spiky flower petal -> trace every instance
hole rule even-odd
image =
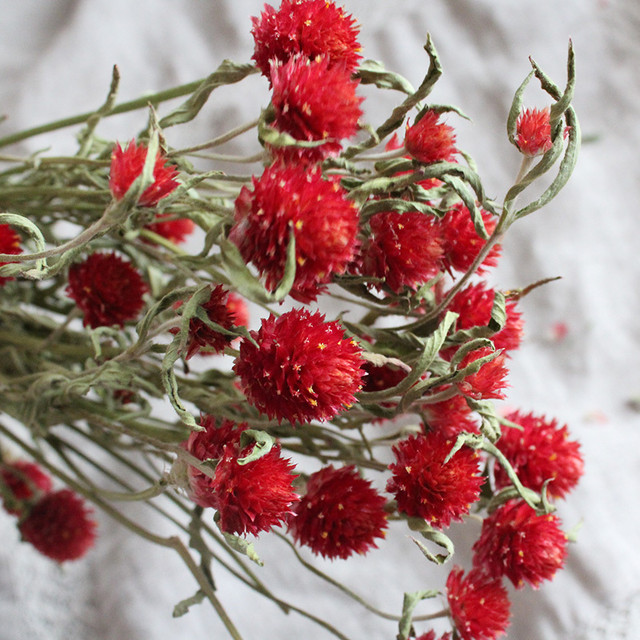
[[[446,528],[452,520],[459,521],[469,510],[469,506],[478,499],[483,480],[479,473],[479,464],[478,453],[467,447],[461,447],[445,464],[445,460],[450,453],[455,441],[447,439],[438,432],[430,432],[425,435],[412,436],[393,446],[396,462],[389,465],[392,475],[387,484],[387,491],[395,495],[399,510],[410,516],[423,518],[435,528]]]
[[[299,141],[323,143],[309,148],[281,147],[271,149],[281,159],[317,161],[338,153],[341,148],[341,140],[352,137],[358,131],[358,121],[362,115],[361,104],[364,99],[356,95],[358,83],[342,65],[331,66],[327,57],[321,57],[312,61],[305,57],[297,56],[284,63],[272,63],[270,75],[273,87],[272,104],[275,116],[272,126],[280,132],[286,133]]]
[[[478,571],[473,569],[466,577],[462,568],[454,566],[447,579],[446,588],[451,617],[454,623],[458,637],[462,640],[493,640],[503,635],[509,625],[510,605],[507,592],[500,580],[490,578]]]
[[[505,365],[505,353],[498,353],[494,358],[483,363],[477,371],[467,376],[457,384],[460,391],[465,395],[477,400],[484,399],[504,399],[504,389],[508,386],[506,379],[508,371]],[[460,370],[479,360],[495,353],[490,347],[483,347],[472,351],[463,358],[458,368]]]
[[[128,321],[136,319],[144,305],[143,294],[148,290],[139,273],[131,264],[114,253],[93,253],[82,262],[70,266],[66,294],[74,300],[84,315],[83,325],[93,327],[117,325],[121,327]]]
[[[456,137],[452,127],[439,121],[441,115],[434,111],[427,111],[420,119],[407,129],[405,137],[405,146],[410,155],[420,162],[427,164],[442,161],[453,161],[457,152],[455,145]]]
[[[385,500],[371,485],[369,481],[361,477],[353,465],[337,469],[330,465],[310,475],[307,485],[306,493],[295,508],[295,515],[290,519],[289,527],[297,543],[310,547],[314,553],[330,559],[339,558],[345,559],[354,553],[364,554],[372,548],[376,548],[375,539],[384,537],[387,524],[386,514],[384,510]]]
[[[200,460],[215,459],[217,463],[212,478],[191,465],[188,470],[191,499],[201,506],[215,508],[218,512],[220,529],[228,533],[257,535],[261,532],[283,524],[298,496],[292,487],[294,464],[281,456],[280,447],[276,445],[266,455],[242,465],[238,461],[251,453],[254,445],[240,448],[240,437],[247,424],[238,425],[225,419],[218,428],[213,416],[204,416],[200,423],[206,431],[193,432],[186,444],[187,450]]]
[[[266,280],[266,288],[274,291],[284,274],[287,256],[287,250],[292,234],[295,239],[296,257],[296,273],[291,296],[302,302],[313,301],[335,274],[343,273],[353,258],[357,246],[358,210],[354,203],[346,198],[347,194],[336,179],[324,179],[320,170],[316,167],[310,169],[299,165],[283,166],[277,165],[266,169],[259,179],[253,178],[253,190],[244,187],[236,201],[235,223],[229,237],[239,248],[245,261],[253,263]]]
[[[567,539],[560,527],[560,522],[557,516],[550,514],[537,515],[534,509],[523,501],[512,500],[496,510],[484,519],[480,537],[473,546],[474,554],[473,563],[494,578],[506,577],[518,588],[522,588],[527,582],[536,590],[544,580],[551,580],[558,569],[562,568],[567,552]]]
[[[373,215],[369,222],[373,234],[363,251],[362,268],[364,274],[384,279],[386,284],[398,294],[405,286],[415,290],[438,272],[439,262],[442,255],[442,248],[439,230],[431,217],[417,212],[383,212]]]
[[[550,119],[550,109],[547,107],[542,109],[535,108],[531,109],[524,109],[520,114],[517,120],[516,127],[516,142],[519,149],[524,155],[532,157],[543,154],[552,147]]]
[[[263,319],[260,329],[250,333],[256,344],[246,339],[241,343],[239,356],[233,368],[241,380],[245,394],[250,403],[270,418],[302,423],[330,419],[355,401],[355,393],[361,388],[362,368],[361,349],[354,340],[347,338],[339,322],[327,322],[319,312],[312,313],[305,309],[294,309],[276,318],[272,315]]]
[[[269,77],[271,60],[278,60],[283,63],[299,54],[311,60],[324,56],[328,58],[330,65],[341,65],[350,73],[356,69],[360,56],[358,52],[362,49],[357,40],[359,30],[353,17],[331,1],[323,0],[283,0],[278,10],[267,4],[259,18],[252,16],[252,33],[255,43],[255,49],[252,58],[265,76]]]
[[[186,241],[187,237],[192,234],[195,228],[195,223],[191,220],[187,218],[174,218],[167,214],[156,215],[154,222],[148,224],[145,228],[154,233],[176,244],[180,244]]]
[[[505,428],[497,445],[515,470],[523,485],[540,493],[545,482],[551,480],[547,485],[547,492],[550,497],[562,498],[576,486],[583,473],[584,462],[580,450],[580,443],[570,439],[567,425],[560,426],[557,420],[531,414],[524,414],[517,411],[507,414],[506,419],[519,425],[523,429]],[[501,465],[496,465],[495,472],[496,487],[500,489],[511,483]]]
[[[18,526],[24,540],[32,544],[39,552],[60,563],[81,558],[94,545],[96,524],[91,518],[91,510],[87,508],[83,500],[70,489],[62,489],[45,495],[31,507],[28,513]]]
[[[142,173],[147,155],[147,147],[143,144],[137,145],[135,141],[131,140],[123,151],[119,142],[115,146],[112,153],[109,186],[113,196],[117,200],[122,199],[134,181]],[[137,204],[142,207],[155,207],[160,200],[170,194],[179,184],[175,179],[178,174],[177,170],[174,166],[167,164],[164,156],[158,151],[155,162],[153,173],[153,182],[141,195]]]
[[[469,210],[461,203],[454,204],[440,221],[439,225],[442,236],[443,250],[443,264],[446,269],[464,272],[471,267],[474,261],[486,243],[477,233],[471,219]],[[483,273],[487,267],[494,267],[500,254],[500,245],[494,245],[477,270],[478,275]],[[491,235],[496,225],[496,218],[484,210],[480,210],[486,231]]]

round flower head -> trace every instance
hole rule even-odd
[[[408,128],[405,135],[405,147],[411,156],[422,163],[428,164],[441,161],[453,161],[457,152],[455,145],[456,139],[453,127],[439,122],[440,115],[434,111],[427,111],[414,125]]]
[[[446,584],[447,598],[451,616],[460,640],[491,640],[503,636],[509,624],[510,606],[507,592],[500,580],[490,578],[478,571],[473,569],[466,577],[461,567],[454,567],[448,576]]]
[[[550,109],[547,107],[543,109],[524,109],[520,114],[517,120],[516,127],[516,143],[519,149],[524,155],[532,157],[543,154],[552,147],[550,119]]]
[[[272,62],[271,77],[273,89],[271,102],[276,115],[272,125],[277,130],[288,134],[298,141],[324,142],[318,146],[307,148],[286,147],[272,148],[273,153],[279,158],[314,162],[338,153],[341,148],[340,140],[352,137],[358,131],[358,122],[363,113],[359,106],[364,100],[356,95],[358,81],[351,79],[350,73],[341,65],[330,66],[328,57],[321,57],[311,61],[306,57],[298,56],[283,63]]]
[[[375,539],[384,537],[387,524],[386,514],[384,510],[385,500],[372,486],[370,482],[360,477],[354,465],[337,469],[330,465],[314,473],[309,477],[306,494],[300,500],[289,523],[289,528],[296,542],[311,548],[314,553],[330,559],[340,558],[345,559],[354,553],[364,554],[372,548],[376,548]]]
[[[549,514],[537,515],[534,509],[523,501],[512,500],[499,508],[484,519],[480,537],[473,546],[474,553],[473,564],[494,578],[506,577],[518,588],[522,588],[527,582],[536,590],[542,581],[552,579],[558,569],[562,568],[567,552],[567,540],[557,516]]]
[[[189,333],[187,341],[187,352],[185,356],[186,361],[194,355],[200,353],[221,353],[234,340],[234,336],[225,334],[212,328],[199,318],[193,317],[189,322]],[[236,325],[236,316],[229,308],[228,303],[229,293],[221,284],[211,288],[210,298],[202,306],[209,320],[219,325],[225,329],[230,329]],[[177,333],[178,329],[172,329],[172,333]]]
[[[407,376],[407,372],[403,369],[399,368],[394,368],[387,364],[380,366],[376,366],[371,362],[365,361],[362,366],[364,373],[362,391],[369,392],[374,392],[388,389],[397,385]]]
[[[506,379],[508,371],[505,365],[505,354],[500,352],[497,356],[481,365],[478,371],[467,376],[457,384],[460,391],[465,395],[477,400],[484,399],[504,399],[504,390],[507,385]],[[469,352],[461,361],[458,368],[460,370],[480,359],[495,353],[490,347],[483,347]]]
[[[109,186],[113,197],[117,200],[122,199],[134,181],[142,173],[147,155],[147,148],[144,144],[137,145],[133,139],[128,144],[124,151],[118,142],[115,146],[112,153]],[[158,152],[154,166],[153,177],[154,181],[141,195],[137,204],[142,207],[155,207],[160,200],[170,194],[179,184],[175,179],[178,173],[177,169],[171,165],[165,164],[166,160],[162,154]]]
[[[442,252],[440,236],[438,228],[429,216],[416,212],[397,213],[393,212],[383,212],[373,215],[369,222],[372,233],[371,239],[365,248],[362,262],[364,274],[386,279],[386,283],[394,292],[399,293],[405,286],[415,290],[437,273]]]
[[[486,243],[487,242],[478,236],[472,221],[469,210],[461,203],[456,203],[439,222],[443,245],[443,263],[446,269],[464,272],[470,267]],[[496,265],[500,252],[500,245],[494,245],[476,272],[480,274],[484,272],[486,267],[492,267]],[[495,217],[481,209],[481,214],[486,231],[491,235],[496,225]]]
[[[85,506],[84,501],[69,489],[63,489],[45,495],[31,507],[26,517],[20,522],[19,527],[23,539],[31,544],[44,555],[58,562],[80,559],[94,545],[96,523],[90,517],[91,511]]]
[[[188,471],[191,499],[202,507],[214,507],[218,512],[220,529],[227,533],[256,535],[282,523],[291,511],[291,506],[299,498],[292,486],[294,465],[287,459],[281,457],[279,446],[274,446],[266,455],[242,465],[237,460],[252,453],[253,445],[240,449],[240,436],[247,424],[237,425],[227,419],[217,428],[213,417],[205,416],[200,423],[206,431],[192,433],[186,445],[187,450],[200,460],[217,459],[214,476],[210,477],[191,465]]]
[[[490,321],[496,291],[488,287],[483,283],[476,283],[468,286],[457,293],[449,305],[448,310],[459,314],[456,324],[458,330],[465,330],[480,326],[487,326]],[[523,333],[523,323],[522,316],[517,307],[517,303],[513,300],[507,300],[505,305],[506,319],[504,327],[490,338],[496,348],[508,351],[519,348]]]
[[[283,63],[299,54],[313,61],[320,56],[326,56],[330,65],[342,65],[350,74],[357,67],[361,48],[357,40],[358,28],[353,17],[329,0],[283,0],[278,10],[266,4],[260,18],[252,17],[253,28],[251,32],[255,42],[255,49],[252,58],[265,76],[269,77],[271,60],[277,60]]]
[[[5,254],[11,254],[16,255],[22,253],[22,250],[20,246],[21,238],[8,224],[0,224],[0,253]],[[0,288],[8,281],[14,279],[11,277],[6,277],[0,276]],[[0,266],[7,264],[7,262],[0,262]]]
[[[37,464],[24,460],[17,460],[13,462],[0,464],[0,484],[3,484],[5,489],[1,493],[4,507],[7,512],[13,515],[21,515],[26,507],[25,502],[36,499],[43,493],[51,491],[53,485],[51,479]]]
[[[235,293],[231,292],[228,296],[226,304],[227,310],[233,317],[235,326],[240,326],[247,327],[249,324],[249,310],[247,304],[243,298]]]
[[[242,340],[239,356],[233,369],[240,378],[248,401],[269,418],[304,423],[314,420],[327,421],[355,401],[354,395],[361,387],[362,361],[360,348],[355,341],[345,337],[343,327],[337,322],[327,322],[319,312],[312,313],[304,309],[294,309],[276,318],[272,315],[262,320],[261,329],[249,333],[255,342]]]
[[[132,265],[114,253],[93,253],[81,263],[73,264],[69,270],[66,294],[74,300],[84,315],[83,325],[93,327],[117,325],[122,327],[125,322],[135,320],[144,306],[143,296],[147,288],[140,275]]]
[[[576,486],[583,473],[583,461],[578,441],[570,440],[567,425],[559,426],[556,420],[550,420],[542,416],[536,416],[532,413],[525,415],[516,411],[507,415],[506,419],[521,426],[522,430],[514,428],[505,428],[497,445],[513,467],[524,486],[538,492],[542,490],[545,481],[551,480],[547,485],[548,496],[562,498]],[[500,465],[496,465],[495,470],[496,487],[500,489],[510,484],[507,474]]]
[[[155,221],[145,226],[146,229],[176,244],[184,243],[187,238],[195,230],[195,225],[193,221],[187,218],[172,219],[169,214],[163,214],[155,216]]]
[[[478,499],[483,479],[479,474],[478,461],[478,453],[467,447],[463,447],[444,463],[455,442],[436,432],[430,432],[425,435],[412,436],[393,446],[396,462],[389,465],[392,475],[387,484],[386,490],[395,495],[399,511],[405,513],[409,516],[422,518],[435,528],[446,528],[452,520],[459,521],[469,510],[469,506]]]
[[[317,167],[309,169],[298,165],[283,166],[278,165],[267,168],[259,179],[253,178],[253,190],[244,187],[236,201],[235,223],[229,237],[238,246],[245,261],[253,263],[266,280],[266,288],[274,291],[284,274],[288,247],[292,233],[295,237],[296,261],[296,272],[291,294],[293,298],[302,302],[314,301],[335,273],[343,273],[353,258],[357,245],[359,213],[356,205],[346,198],[347,194],[336,179],[325,180]]]

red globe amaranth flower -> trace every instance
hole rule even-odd
[[[283,63],[299,54],[313,60],[321,56],[327,57],[330,66],[342,65],[349,74],[356,69],[360,56],[358,52],[362,49],[357,39],[359,30],[354,18],[332,2],[325,0],[283,0],[278,10],[266,4],[260,18],[252,17],[252,33],[255,43],[253,59],[263,74],[269,78],[271,61],[275,59]]]
[[[462,432],[479,433],[479,427],[476,416],[469,407],[465,398],[461,395],[456,395],[451,398],[434,403],[426,403],[421,406],[421,410],[426,418],[426,426],[431,430],[441,433],[445,438],[453,440]]]
[[[218,509],[220,530],[228,533],[257,535],[260,531],[269,531],[272,527],[281,525],[290,513],[292,505],[298,498],[291,484],[296,476],[291,473],[296,466],[288,460],[281,457],[279,446],[275,446],[265,455],[243,465],[238,463],[239,459],[250,454],[254,444],[240,449],[240,435],[248,427],[245,423],[238,425],[226,419],[218,428],[213,416],[203,416],[201,423],[205,431],[192,433],[186,444],[187,450],[200,460],[218,459],[213,478],[192,466],[188,467],[191,499],[201,506]]]
[[[511,464],[524,486],[538,492],[542,490],[545,481],[551,480],[547,486],[548,496],[562,498],[576,486],[583,473],[584,462],[580,450],[580,443],[570,439],[567,425],[559,426],[555,419],[550,420],[542,416],[536,416],[532,413],[526,415],[516,411],[506,415],[506,419],[522,426],[522,431],[515,428],[505,428],[497,445]],[[500,489],[511,484],[502,466],[496,464],[495,471],[496,488]]]
[[[11,254],[16,255],[22,253],[22,248],[20,247],[21,237],[7,224],[0,224],[0,254]],[[0,276],[0,288],[8,281],[14,279],[11,277],[6,277]],[[6,262],[0,262],[0,266],[10,263]]]
[[[4,484],[6,491],[1,492],[4,510],[13,515],[21,515],[27,506],[23,503],[39,498],[40,494],[51,492],[53,485],[52,480],[37,464],[24,460],[17,460],[10,463],[3,463],[0,467],[0,483]]]
[[[415,290],[437,274],[442,254],[441,240],[438,227],[429,216],[416,212],[381,212],[372,216],[369,222],[373,234],[363,251],[362,268],[363,274],[385,279],[386,284],[398,294],[405,286]]]
[[[96,522],[90,518],[92,511],[85,506],[85,502],[70,489],[63,489],[45,495],[31,507],[26,517],[20,522],[19,527],[23,539],[33,545],[39,552],[60,563],[81,558],[93,546],[96,535]]]
[[[145,226],[146,229],[176,244],[184,243],[187,238],[195,230],[195,223],[191,220],[187,218],[180,218],[178,219],[172,218],[170,214],[163,214],[155,216],[155,221]]]
[[[329,58],[323,57],[310,61],[306,57],[297,56],[284,63],[271,63],[271,78],[273,89],[271,102],[276,116],[272,125],[277,130],[288,134],[298,141],[324,141],[321,145],[309,148],[283,147],[271,149],[278,158],[294,160],[320,161],[328,156],[337,154],[341,148],[340,140],[352,137],[357,132],[359,119],[362,115],[361,104],[364,98],[355,95],[359,82],[352,79],[349,72],[342,65],[330,66]]]
[[[269,418],[304,423],[314,420],[327,421],[356,400],[354,394],[361,388],[362,368],[361,349],[354,340],[347,338],[339,322],[326,322],[323,315],[318,312],[312,313],[305,309],[293,309],[276,319],[273,315],[263,319],[260,329],[249,333],[257,345],[246,339],[242,341],[239,356],[233,368],[241,380],[245,394],[250,403]]]
[[[113,197],[117,200],[122,199],[134,181],[142,173],[147,155],[147,148],[144,144],[137,145],[135,141],[131,139],[124,151],[118,142],[115,146],[112,153],[109,186]],[[179,184],[175,179],[178,174],[177,170],[174,166],[167,164],[164,156],[158,151],[154,167],[153,176],[154,181],[141,195],[137,204],[142,207],[155,207],[159,201],[174,191]]]
[[[454,160],[457,150],[455,146],[456,138],[453,127],[439,122],[440,115],[434,111],[427,111],[420,119],[407,129],[405,136],[405,147],[411,156],[422,163],[428,164],[441,161],[450,162]]]
[[[236,201],[235,225],[228,236],[238,247],[245,261],[253,263],[261,275],[265,276],[267,289],[274,290],[284,275],[288,245],[293,232],[296,244],[296,274],[291,293],[293,298],[305,303],[315,300],[335,273],[343,273],[356,252],[359,215],[357,206],[351,201],[337,179],[324,179],[319,167],[307,168],[297,165],[284,166],[276,165],[267,168],[259,179],[253,178],[253,191],[244,187]]]
[[[74,300],[84,315],[83,325],[93,327],[117,325],[122,327],[125,322],[135,320],[144,306],[143,295],[148,289],[137,270],[128,262],[112,252],[110,253],[93,253],[81,263],[72,264],[69,271],[66,294]]]
[[[491,640],[503,636],[509,624],[510,606],[507,591],[499,579],[492,579],[473,569],[465,578],[462,567],[454,567],[448,576],[446,584],[447,598],[451,615],[458,635],[461,640]]]
[[[469,375],[456,384],[461,392],[465,395],[477,400],[484,399],[504,399],[504,390],[508,385],[506,379],[508,371],[505,365],[505,353],[499,353],[495,358],[481,365],[478,371]],[[474,350],[467,354],[459,364],[458,369],[462,369],[479,359],[495,353],[489,346]]]
[[[448,462],[444,462],[451,451],[455,441],[447,439],[438,432],[430,432],[424,435],[411,436],[392,447],[397,461],[389,465],[392,475],[387,484],[386,490],[395,495],[399,511],[413,517],[420,517],[436,528],[443,528],[448,526],[452,520],[459,521],[469,510],[469,506],[479,498],[480,490],[484,480],[479,473],[479,462],[478,453],[467,447],[463,447],[455,453]]]
[[[189,322],[189,333],[187,341],[187,352],[185,356],[185,361],[199,353],[221,353],[234,340],[235,336],[225,334],[210,327],[204,321],[194,316]],[[201,305],[210,321],[215,323],[227,330],[237,326],[235,314],[229,309],[228,299],[230,293],[221,285],[212,287],[209,299]],[[179,329],[175,328],[170,331],[176,334]]]
[[[487,242],[478,236],[472,221],[469,210],[461,203],[457,203],[449,210],[439,222],[440,232],[442,236],[443,252],[443,264],[446,269],[464,272],[470,267],[486,243]],[[475,273],[482,274],[487,268],[495,266],[500,253],[500,245],[494,245]],[[484,210],[480,211],[487,232],[491,235],[496,225],[496,218]]]
[[[495,296],[495,290],[490,288],[484,283],[476,283],[468,286],[456,293],[447,309],[460,315],[455,323],[458,330],[466,330],[478,326],[487,326],[491,318],[491,313]],[[518,309],[516,301],[507,299],[505,306],[506,320],[504,327],[490,338],[497,349],[508,351],[519,348],[523,335],[523,324],[522,315]]]
[[[289,528],[296,542],[311,548],[314,553],[330,559],[340,558],[345,559],[354,553],[365,554],[372,548],[377,548],[375,538],[384,538],[387,525],[387,518],[384,510],[385,500],[371,485],[369,481],[361,478],[353,465],[337,469],[330,465],[310,475],[308,480],[306,493],[295,507],[294,515],[289,522]]]
[[[480,536],[473,547],[474,553],[473,564],[494,578],[507,577],[519,590],[527,582],[536,590],[542,581],[552,579],[558,569],[562,568],[567,552],[567,539],[560,527],[560,522],[557,516],[549,514],[537,515],[534,509],[523,501],[511,500],[484,519]]]
[[[543,109],[524,109],[520,114],[517,120],[516,127],[516,143],[519,149],[524,155],[532,157],[543,154],[552,147],[550,119],[550,109],[547,107]]]

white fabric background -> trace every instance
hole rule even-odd
[[[459,124],[459,143],[476,158],[489,193],[500,199],[518,170],[519,156],[506,139],[504,123],[513,92],[529,70],[529,54],[563,86],[568,38],[573,38],[579,70],[575,104],[585,134],[595,140],[584,147],[570,186],[547,208],[511,229],[494,282],[504,289],[522,286],[544,277],[560,275],[564,278],[532,294],[522,302],[526,321],[526,342],[512,360],[510,405],[559,417],[583,444],[587,475],[559,511],[567,528],[584,521],[578,544],[572,546],[566,569],[537,593],[527,589],[514,595],[513,620],[508,636],[512,640],[616,640],[640,638],[640,513],[636,501],[640,484],[640,419],[627,402],[640,394],[639,280],[640,116],[640,6],[636,0],[346,0],[342,3],[360,20],[365,57],[379,59],[418,85],[428,62],[421,46],[430,31],[446,71],[432,96],[433,102],[458,104],[474,121]],[[0,111],[10,118],[0,125],[1,134],[97,107],[104,98],[114,62],[122,71],[121,101],[205,76],[225,57],[247,62],[252,52],[249,16],[258,14],[263,4],[257,0],[135,0],[4,1],[0,28]],[[99,543],[85,561],[59,569],[19,542],[12,520],[0,515],[0,639],[5,640],[132,640],[207,639],[227,637],[213,613],[204,605],[178,621],[169,617],[174,602],[193,593],[194,584],[173,554],[133,538],[112,522],[101,518]],[[402,591],[430,587],[441,578],[400,532],[368,557],[326,566],[389,611],[399,612]],[[283,548],[265,537],[258,546],[268,565],[264,572],[268,584],[287,598],[335,621],[353,639],[379,640],[395,637],[396,625],[373,618],[329,589],[307,580]],[[328,634],[293,615],[286,619],[273,605],[238,588],[232,579],[219,574],[220,597],[247,640],[268,640],[286,637],[328,638]],[[195,124],[169,134],[169,143],[200,142],[254,117],[268,96],[264,81],[257,77],[216,93]],[[146,123],[143,114],[116,117],[102,124],[102,134],[128,140]],[[31,151],[52,144],[58,151],[74,151],[70,130],[29,141]],[[551,325],[566,321],[570,334],[559,344],[549,339]],[[547,104],[533,83],[528,96],[533,107]],[[379,118],[394,103],[366,107]]]

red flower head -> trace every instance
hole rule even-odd
[[[4,509],[10,514],[20,516],[26,506],[22,503],[38,499],[42,493],[47,493],[51,490],[53,485],[50,477],[35,463],[23,460],[18,460],[11,463],[5,463],[0,466],[0,483],[4,484],[6,491],[2,492]]]
[[[504,399],[504,390],[507,385],[506,379],[508,371],[505,365],[505,357],[504,353],[499,353],[495,358],[481,365],[478,371],[469,375],[456,384],[463,394],[477,400],[484,399]],[[479,359],[495,352],[489,347],[483,347],[472,351],[463,358],[459,366],[462,369]]]
[[[185,361],[204,350],[202,354],[215,353],[221,353],[235,338],[231,335],[227,335],[210,327],[196,316],[189,321],[189,334],[187,342],[187,351]],[[202,306],[209,320],[219,325],[225,329],[230,329],[237,324],[235,315],[229,307],[229,293],[221,284],[211,288],[210,298]],[[171,329],[171,333],[177,333],[178,329]]]
[[[265,76],[269,77],[271,60],[277,60],[283,63],[299,54],[313,60],[321,56],[326,56],[331,66],[342,65],[348,73],[354,72],[360,58],[359,52],[361,48],[357,40],[359,30],[353,17],[329,0],[283,0],[278,11],[269,5],[265,6],[260,18],[252,17],[255,50],[252,58]]]
[[[66,294],[73,299],[84,314],[83,325],[93,327],[117,325],[121,327],[128,321],[136,319],[144,305],[142,296],[148,290],[137,270],[128,262],[112,252],[110,253],[94,253],[80,263],[70,266]]]
[[[299,148],[283,147],[272,150],[280,158],[314,162],[338,153],[341,148],[340,140],[351,137],[357,132],[359,119],[362,115],[360,105],[364,99],[356,95],[358,81],[351,79],[350,73],[343,66],[337,65],[332,67],[328,58],[323,57],[310,61],[306,57],[297,56],[284,63],[271,63],[271,78],[273,87],[272,102],[275,114],[273,126],[277,131],[288,133],[298,141],[325,141],[321,145],[310,148]]]
[[[469,510],[469,506],[478,499],[483,479],[479,474],[478,463],[478,454],[470,448],[464,447],[457,451],[448,462],[444,462],[453,447],[454,441],[446,439],[439,432],[430,432],[425,435],[411,436],[392,447],[397,461],[389,465],[392,475],[387,484],[387,491],[394,494],[398,504],[398,510],[412,517],[420,517],[436,528],[443,528],[448,526],[452,520],[459,521]]]
[[[184,243],[186,239],[195,230],[195,225],[193,221],[187,218],[172,219],[170,214],[163,214],[155,216],[155,222],[149,224],[145,226],[146,229],[176,244]]]
[[[237,425],[226,419],[218,428],[212,416],[204,416],[200,422],[206,431],[191,433],[186,445],[187,450],[201,460],[218,459],[213,479],[194,467],[189,466],[190,498],[202,507],[212,507],[218,510],[220,530],[228,533],[257,535],[260,531],[268,531],[274,526],[280,526],[291,511],[291,506],[299,498],[292,486],[294,464],[280,456],[280,446],[275,446],[265,455],[244,465],[238,464],[238,459],[251,454],[253,444],[240,450],[240,435],[246,428],[246,424]]]
[[[435,403],[429,403],[421,406],[421,410],[426,416],[429,429],[440,432],[446,439],[454,439],[462,432],[479,433],[479,428],[475,415],[471,410],[467,403],[466,399],[461,395],[456,395],[451,398]]]
[[[134,181],[142,173],[147,155],[147,147],[141,143],[138,147],[133,139],[128,144],[124,151],[118,142],[115,146],[112,153],[109,186],[113,197],[117,200],[122,199]],[[171,165],[165,164],[165,158],[159,152],[156,157],[153,175],[154,181],[141,195],[137,204],[142,207],[155,207],[160,200],[170,194],[179,184],[175,179],[178,174],[177,169]]]
[[[234,316],[234,322],[235,326],[240,326],[247,327],[249,324],[249,310],[245,301],[242,297],[232,292],[228,296],[226,305],[228,312]]]
[[[397,294],[406,286],[414,290],[437,274],[442,251],[440,235],[438,227],[429,216],[416,212],[397,213],[393,212],[383,212],[373,215],[369,222],[372,232],[372,237],[364,250],[363,261],[363,270],[364,274],[386,279],[386,284]]]
[[[416,640],[436,640],[436,635],[435,631],[431,630],[417,637],[416,636]],[[451,640],[451,633],[446,631],[440,638],[440,640]]]
[[[456,138],[453,127],[439,122],[439,114],[434,111],[427,111],[414,125],[408,128],[405,135],[405,146],[410,155],[421,163],[429,164],[441,161],[453,162],[457,151],[455,146]]]
[[[21,238],[8,224],[0,224],[0,253],[14,255],[22,253],[22,250],[20,246]],[[0,276],[0,288],[8,281],[14,279],[11,277],[6,277]],[[7,264],[7,262],[0,262],[0,266]]]
[[[461,640],[492,640],[503,635],[509,625],[510,605],[507,592],[500,580],[489,578],[476,570],[472,570],[465,578],[463,570],[459,567],[454,567],[448,576],[446,584],[448,602],[451,614],[457,633]]]
[[[496,290],[489,288],[483,283],[470,285],[456,294],[450,304],[448,310],[458,313],[457,329],[466,330],[478,326],[487,326],[490,320]],[[502,329],[491,337],[495,347],[507,351],[517,349],[520,345],[523,333],[523,322],[521,314],[517,308],[517,303],[513,300],[507,300],[505,307],[506,313],[506,323]]]
[[[372,548],[377,548],[375,538],[384,538],[387,521],[384,509],[385,499],[372,487],[370,482],[360,477],[354,465],[336,469],[331,465],[310,475],[307,485],[307,491],[295,509],[295,516],[290,519],[289,527],[296,542],[310,547],[314,553],[330,559],[340,558],[345,559],[354,553],[365,554]]]
[[[555,419],[549,420],[542,416],[536,416],[532,413],[525,415],[516,411],[507,415],[507,419],[521,426],[522,430],[511,428],[505,428],[497,445],[514,468],[523,485],[537,492],[541,491],[545,481],[551,480],[547,486],[548,496],[562,498],[576,486],[583,473],[583,461],[580,451],[580,444],[576,441],[570,440],[567,425],[560,427]],[[511,484],[501,465],[496,465],[495,471],[496,487],[500,489]]]
[[[369,392],[374,392],[388,389],[397,385],[408,375],[406,370],[399,368],[394,368],[387,364],[380,366],[376,366],[369,361],[365,361],[362,366],[364,373],[362,391]]]
[[[473,262],[487,242],[478,236],[470,216],[469,210],[461,203],[457,203],[450,209],[440,221],[439,225],[443,240],[443,262],[446,269],[463,272],[470,268]],[[476,273],[483,273],[486,267],[492,267],[496,265],[500,252],[500,245],[494,245]],[[481,215],[487,232],[491,234],[495,228],[496,222],[494,216],[481,209]]]
[[[567,539],[560,527],[560,522],[556,515],[537,515],[534,509],[524,502],[512,500],[499,508],[484,519],[480,537],[473,546],[474,554],[473,564],[494,578],[506,577],[518,588],[522,588],[526,582],[537,590],[543,580],[551,580],[557,570],[563,566],[567,551]]]
[[[240,378],[248,401],[269,418],[304,423],[316,420],[324,421],[333,417],[356,400],[354,395],[361,387],[362,361],[360,348],[355,341],[346,337],[339,322],[326,322],[319,312],[311,313],[305,309],[294,309],[276,318],[272,315],[262,320],[261,329],[250,334],[258,346],[244,339],[233,370]]]
[[[516,143],[519,149],[524,155],[533,157],[544,153],[552,147],[550,119],[550,109],[547,107],[543,109],[524,109],[520,114],[517,120],[516,127]]]
[[[245,261],[253,263],[261,274],[266,277],[266,288],[274,291],[284,274],[287,249],[292,232],[296,242],[296,274],[291,294],[294,299],[304,302],[314,301],[335,273],[343,273],[356,252],[359,215],[356,205],[346,198],[347,194],[336,179],[323,179],[321,171],[316,167],[310,169],[297,165],[284,166],[276,165],[266,169],[259,179],[253,178],[253,191],[244,187],[236,201],[235,224],[229,236],[238,246]]]
[[[60,563],[81,558],[94,545],[96,523],[90,518],[91,510],[86,507],[83,500],[69,489],[63,489],[45,495],[31,507],[27,515],[18,526],[24,540],[32,544],[39,552]]]

